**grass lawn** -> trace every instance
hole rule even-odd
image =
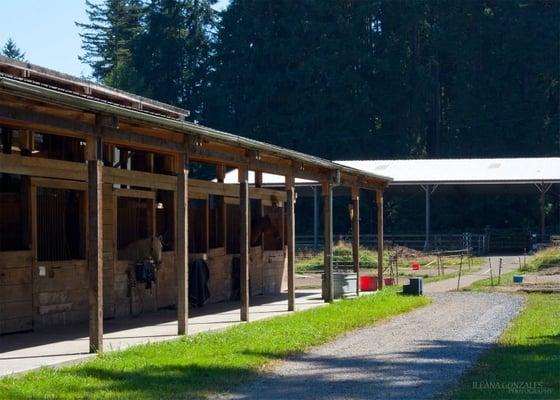
[[[543,268],[554,266],[560,266],[560,248],[552,247],[540,251],[536,253],[532,256],[527,264],[526,270],[531,271],[537,271]]]
[[[560,399],[560,294],[547,294],[531,293],[524,295],[526,302],[524,308],[500,338],[497,345],[484,355],[463,378],[458,388],[451,394],[450,398],[457,399]],[[547,249],[535,254],[529,261],[526,268],[502,274],[499,287],[494,276],[494,284],[498,291],[500,287],[513,286],[513,275],[539,270],[547,266],[558,264],[560,260],[560,251],[556,249]],[[467,290],[488,291],[493,290],[490,278],[473,283]]]
[[[499,343],[483,356],[463,378],[457,390],[448,398],[460,399],[560,399],[560,295],[546,294],[531,294],[526,296],[526,304],[523,310],[499,339]]]
[[[18,377],[0,379],[0,397],[12,399],[35,398],[126,398],[143,399],[180,398],[184,399],[203,398],[210,394],[223,392],[249,379],[273,361],[302,352],[309,348],[326,342],[345,332],[368,325],[390,316],[406,312],[429,303],[425,297],[403,296],[397,294],[398,287],[392,287],[378,294],[350,300],[342,300],[329,305],[263,321],[244,324],[219,332],[206,333],[161,343],[137,346],[123,351],[108,353],[85,363],[57,370],[47,368]]]

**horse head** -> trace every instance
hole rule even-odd
[[[279,231],[273,223],[269,215],[259,217],[253,220],[251,224],[251,245],[255,245],[258,241],[260,235],[264,234],[268,234],[272,236],[276,240],[280,240],[281,236]]]
[[[280,232],[277,228],[272,222],[269,215],[267,215],[263,218],[265,218],[267,222],[267,232],[271,234],[274,240],[281,240],[282,238]]]
[[[152,258],[157,265],[161,264],[162,259],[163,243],[162,237],[161,235],[157,236],[153,235],[151,239],[151,249],[150,253]]]

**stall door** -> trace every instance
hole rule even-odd
[[[86,203],[84,185],[80,183],[71,183],[52,181],[44,183],[38,179],[32,182],[32,210],[34,217],[32,229],[33,231],[35,256],[33,260],[33,325],[35,329],[64,325],[86,321],[88,317],[88,274],[86,258],[86,243],[85,236],[86,228],[85,213]]]

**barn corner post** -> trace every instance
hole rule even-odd
[[[177,177],[177,245],[176,249],[177,289],[177,307],[178,329],[178,335],[186,335],[188,332],[188,172],[188,154],[185,152],[177,154],[175,170]]]
[[[88,177],[87,192],[87,202],[88,206],[87,223],[88,230],[87,237],[88,248],[87,259],[89,279],[89,353],[103,353],[103,239],[102,192],[103,182],[102,143],[100,133],[100,120],[99,115],[96,119],[96,128],[95,135],[87,138],[86,145],[86,153]]]
[[[288,278],[288,311],[295,311],[295,200],[294,176],[290,174],[285,176],[285,187],[287,194],[287,244]]]
[[[332,302],[334,298],[333,275],[333,232],[332,225],[333,221],[332,214],[333,192],[333,187],[332,182],[328,181],[322,183],[322,190],[324,210],[324,269],[323,292],[323,297],[326,302]]]
[[[360,260],[359,256],[360,236],[359,219],[360,221],[359,198],[359,186],[352,186],[352,214],[351,218],[352,226],[352,244],[353,266],[354,270],[356,273],[356,295],[360,296],[359,295],[360,291]]]
[[[240,315],[241,321],[249,321],[249,199],[248,176],[248,169],[246,165],[238,168],[238,172],[240,211],[240,302]]]
[[[384,203],[383,188],[376,189],[377,216],[377,237],[378,269],[378,275],[377,280],[378,290],[382,290],[384,285],[383,274],[384,267],[383,263],[384,249],[384,231],[383,227],[384,221]]]

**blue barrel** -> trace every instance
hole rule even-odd
[[[513,278],[513,283],[519,284],[523,283],[524,277],[524,275],[514,275]]]

